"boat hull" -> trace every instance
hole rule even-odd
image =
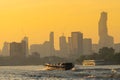
[[[44,65],[46,66],[46,70],[70,70],[75,66],[71,63],[64,63],[60,64],[48,64]]]

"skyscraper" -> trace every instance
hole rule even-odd
[[[10,43],[10,56],[16,58],[25,58],[27,56],[28,48],[28,38],[27,37],[23,39],[20,43],[14,42]],[[27,41],[26,42],[26,40],[27,40]]]
[[[10,56],[15,58],[19,58],[27,56],[26,55],[24,50],[23,52],[23,48],[22,43],[19,43],[14,42],[10,43]]]
[[[98,30],[99,34],[98,33],[99,36],[99,48],[106,47],[113,47],[114,43],[113,37],[108,35],[107,22],[107,13],[106,12],[102,12],[101,15],[98,25],[99,29],[98,27],[99,32]]]
[[[4,45],[2,49],[2,56],[10,56],[10,52],[9,47],[10,49],[10,44],[8,42],[4,42]]]
[[[68,53],[71,54],[72,54],[72,38],[70,37],[68,37]]]
[[[91,55],[92,53],[92,40],[88,38],[84,38],[86,39],[83,39],[83,54],[86,55]]]
[[[72,40],[69,40],[70,44],[69,42],[70,46],[71,47],[68,47],[72,49],[70,50],[72,55],[72,58],[73,56],[75,60],[76,59],[81,55],[83,54],[83,34],[80,32],[72,32],[71,34],[71,38],[68,38]]]
[[[30,52],[32,53],[36,52],[39,53],[41,58],[43,57],[54,56],[55,56],[54,52],[55,54],[54,43],[54,32],[51,32],[49,35],[49,41],[46,41],[42,44],[32,44],[30,47]]]
[[[26,52],[25,51],[27,57],[29,55],[28,42],[28,37],[24,37],[22,41],[24,44],[23,45]]]
[[[49,39],[50,47],[50,53],[52,57],[53,55],[55,50],[54,47],[54,32],[51,32],[50,35]]]
[[[68,57],[68,46],[66,41],[66,37],[65,36],[61,36],[60,38],[59,36],[59,42],[60,50],[60,54],[64,57]]]

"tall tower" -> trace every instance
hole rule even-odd
[[[72,53],[72,37],[68,37],[68,52],[70,56]]]
[[[101,15],[98,25],[99,25],[99,37],[102,38],[108,36],[107,21],[107,13],[106,12],[102,12]]]
[[[26,57],[26,55],[23,43],[19,43],[13,42],[11,43],[10,44],[10,56],[16,58],[22,58]]]
[[[71,48],[71,50],[70,50],[72,55],[74,56],[71,56],[75,59],[76,59],[81,55],[83,54],[83,34],[80,32],[72,32],[71,35],[71,39],[70,37],[71,41],[70,39],[71,45],[70,49]]]
[[[61,36],[60,38],[59,36],[59,41],[60,51],[63,56],[64,57],[68,57],[68,46],[66,41],[66,37],[65,36]]]
[[[2,49],[2,56],[10,56],[10,44],[8,42],[4,42],[4,45]]]
[[[83,40],[83,54],[86,55],[92,55],[92,40],[90,38],[86,38],[84,39]]]
[[[52,57],[54,53],[54,32],[52,32],[51,31],[49,40],[50,44],[50,51]]]
[[[10,56],[13,57],[25,58],[28,54],[28,50],[29,52],[28,47],[28,37],[24,37],[24,38],[20,43],[14,42],[10,43]]]
[[[106,12],[102,12],[101,15],[98,25],[99,29],[98,27],[98,31],[99,35],[98,33],[99,37],[99,48],[106,47],[113,47],[114,43],[113,37],[108,35],[107,22],[107,13]]]
[[[26,50],[24,50],[27,57],[29,54],[28,41],[28,37],[24,37],[22,41],[23,45],[24,48],[22,48]]]

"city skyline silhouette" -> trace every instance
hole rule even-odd
[[[1,36],[0,44],[0,48],[2,48],[5,41],[10,42],[14,41],[18,42],[25,36],[29,37],[29,44],[37,43],[42,43],[47,40],[49,40],[48,37],[50,32],[53,31],[55,32],[55,46],[58,50],[58,36],[61,36],[63,32],[66,37],[70,36],[70,33],[74,31],[79,31],[83,33],[85,38],[92,38],[93,42],[94,43],[98,43],[98,22],[100,17],[100,13],[103,11],[107,12],[108,14],[108,19],[107,23],[109,31],[107,32],[112,36],[113,36],[116,43],[118,43],[120,42],[119,33],[120,35],[119,26],[120,26],[119,22],[120,18],[119,14],[120,14],[119,8],[120,8],[119,4],[119,0],[111,1],[113,0],[100,1],[102,0],[94,1],[96,0],[89,1],[91,0],[73,0],[69,1],[69,2],[65,0],[57,1],[53,0],[49,1],[39,0],[33,1],[23,0],[19,0],[13,1],[3,0],[5,1],[0,1],[0,12],[1,10],[0,16],[1,14],[0,23],[0,38]]]
[[[104,28],[106,31],[103,31],[106,32],[105,35],[108,35],[109,34],[109,26],[107,26],[108,25],[107,21],[105,23],[106,24],[106,28],[108,28],[106,29]],[[54,44],[56,49],[59,49],[59,45],[57,45],[57,48],[56,48],[56,41],[55,42]],[[33,43],[33,44],[43,44],[45,41],[48,41],[46,40],[41,43],[39,42],[38,43]],[[100,29],[99,29],[99,26],[98,26],[98,32],[99,34],[98,37],[100,37],[100,33],[99,32]],[[101,32],[102,33],[101,36],[103,35],[104,36],[104,33],[102,31]],[[19,41],[14,41],[14,40],[10,42],[19,42]],[[99,38],[98,38],[98,42],[96,44],[99,44]],[[24,35],[24,37],[28,37],[28,36]],[[84,38],[90,38],[90,37],[84,37]],[[6,42],[11,43],[7,41],[5,41],[5,44]],[[98,20],[98,25],[99,25],[99,20]],[[54,40],[59,40],[59,39],[54,39]],[[78,29],[77,31],[81,32]],[[23,29],[23,33],[25,33]],[[60,34],[63,35],[64,33]],[[29,44],[29,46],[32,44]],[[105,13],[107,13],[106,11]],[[65,37],[67,37],[66,35]],[[104,11],[103,11],[104,14]],[[56,36],[56,33],[55,33]],[[83,33],[84,36],[84,33]],[[58,38],[59,38],[59,35]],[[104,46],[104,43],[103,43]],[[49,40],[49,38],[48,39]],[[93,40],[92,38],[91,38]],[[67,41],[68,42],[68,40]],[[94,44],[94,42],[93,43]],[[101,18],[100,18],[101,19]],[[109,18],[108,19],[109,19]],[[53,31],[54,32],[54,31]],[[74,32],[74,31],[73,31]],[[68,36],[69,37],[69,36]],[[59,42],[59,41],[58,41]],[[59,43],[58,43],[59,44]]]
[[[105,79],[116,80],[120,79],[120,0],[0,0],[0,80],[36,80],[40,79],[45,80],[79,80],[94,79],[92,80],[99,79],[103,80]]]
[[[50,32],[49,36],[49,40],[45,40],[43,43],[35,44],[37,43],[29,44],[29,37],[25,36],[23,40],[20,42],[12,41],[14,42],[5,42],[3,47],[2,50],[1,54],[6,54],[3,56],[16,55],[17,52],[17,55],[20,55],[20,53],[25,54],[22,56],[27,55],[34,53],[43,54],[42,58],[43,57],[56,55],[54,54],[58,53],[62,54],[58,56],[64,57],[68,57],[67,54],[76,55],[92,55],[95,51],[96,53],[100,50],[99,49],[106,47],[115,49],[115,52],[119,52],[120,50],[120,43],[117,43],[117,45],[114,41],[114,37],[110,36],[108,32],[109,31],[108,28],[107,23],[108,17],[107,12],[104,11],[100,13],[100,18],[98,22],[98,32],[99,42],[95,44],[93,43],[92,38],[84,38],[84,33],[83,33],[79,31],[74,31],[70,33],[72,34],[68,37],[64,36],[64,32],[62,36],[58,36],[59,38],[59,45],[57,45],[61,48],[58,50],[56,49],[55,44],[56,44],[55,41],[55,36],[54,32]],[[75,56],[74,58],[76,58]],[[20,49],[22,50],[19,50]],[[20,52],[21,51],[23,52]]]

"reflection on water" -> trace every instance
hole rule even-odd
[[[62,71],[53,70],[55,71],[48,71],[44,70],[44,67],[42,66],[0,66],[0,80],[107,80],[105,79],[109,80],[110,79],[115,80],[119,80],[120,78],[120,67],[119,65],[103,66],[87,67],[85,67],[78,65],[77,64],[74,70]]]

